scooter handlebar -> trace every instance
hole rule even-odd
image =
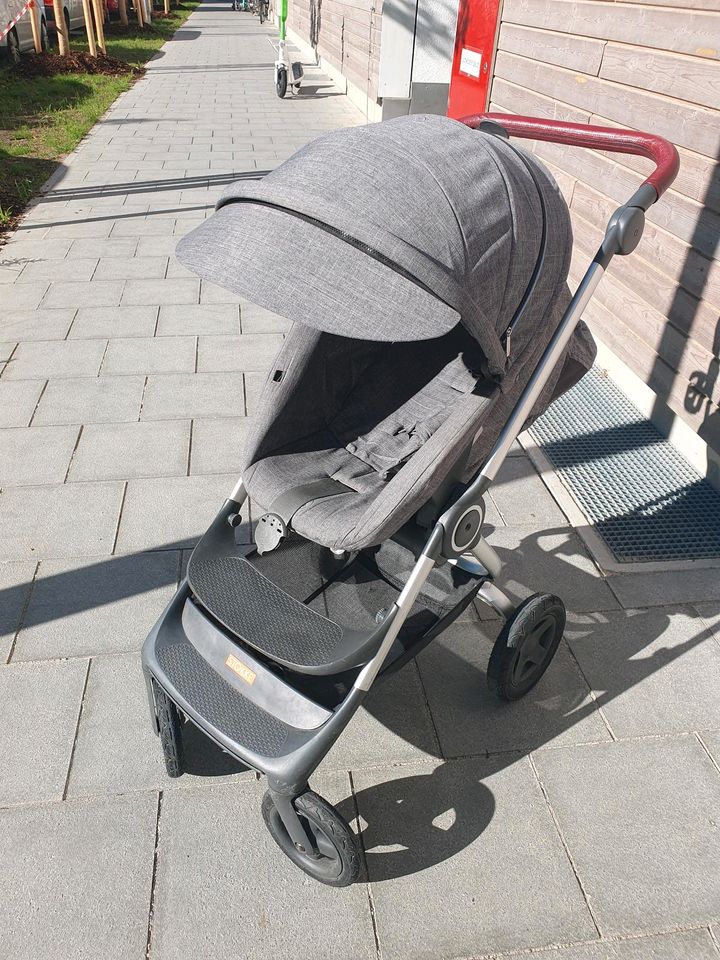
[[[484,121],[490,121],[499,125],[512,137],[538,140],[613,152],[643,156],[653,161],[657,167],[645,180],[643,186],[652,186],[658,200],[670,186],[679,172],[679,155],[674,145],[662,137],[644,132],[498,113],[485,113],[462,118],[461,122],[475,129]]]

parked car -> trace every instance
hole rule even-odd
[[[69,32],[84,28],[84,21],[82,0],[62,0],[63,11],[66,27]],[[44,0],[46,17],[50,31],[55,31],[54,11],[52,0]]]
[[[34,45],[30,10],[26,10],[0,43],[0,52],[14,62],[18,61],[22,52],[34,49]],[[21,12],[27,0],[0,0],[0,24],[3,29]],[[41,41],[43,49],[48,49],[49,43],[45,11],[41,8]]]

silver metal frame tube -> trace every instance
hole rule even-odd
[[[247,497],[247,493],[243,481],[242,477],[240,477],[237,482],[229,498],[240,505],[242,505]]]
[[[604,269],[600,263],[593,262],[583,278],[557,329],[529,380],[487,460],[475,482],[490,481],[494,480],[512,445],[522,430],[548,380],[560,359],[584,311],[604,273]]]

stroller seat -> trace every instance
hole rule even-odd
[[[403,484],[398,476],[457,410],[458,403],[473,393],[481,382],[482,351],[460,324],[447,335],[433,340],[388,344],[355,340],[308,330],[298,325],[290,333],[265,386],[264,399],[270,417],[259,410],[254,434],[250,439],[244,481],[255,505],[253,518],[260,519],[290,505],[291,514],[281,517],[303,536],[332,548],[351,549],[364,545],[355,534],[380,497],[390,497],[392,487],[401,501]]]

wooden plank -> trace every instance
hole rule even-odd
[[[593,333],[655,391],[678,417],[690,426],[707,442],[720,448],[720,419],[717,406],[696,390],[696,381],[684,381],[661,360],[653,355],[629,329],[620,323],[597,301],[591,301],[585,313],[585,319]]]
[[[549,97],[543,96],[527,88],[505,80],[496,76],[493,80],[491,92],[491,101],[506,112],[580,123],[588,123],[589,113],[559,102]]]
[[[699,201],[710,209],[720,212],[720,179],[717,161],[683,147],[679,147],[680,161],[680,170],[672,188],[692,199]],[[651,168],[651,163],[644,158],[621,154],[612,155],[601,151],[607,157],[613,156],[618,163],[647,175]],[[591,114],[590,123],[607,126],[624,126],[598,114]]]
[[[495,75],[591,113],[602,113],[618,123],[641,128],[652,118],[653,131],[677,143],[709,156],[720,155],[720,124],[717,112],[709,109],[641,90],[521,57],[499,50],[495,64]]]
[[[584,37],[568,37],[568,34],[503,23],[500,30],[498,44],[499,49],[537,60],[596,75],[599,71],[603,56],[604,42]]]
[[[633,5],[597,0],[505,0],[502,20],[507,22],[604,40],[610,40],[701,56],[720,58],[720,14],[655,6]]]
[[[715,11],[720,11],[720,0],[680,0],[681,4],[683,8],[710,12]],[[653,5],[658,6],[677,7],[680,5],[679,0],[653,0]],[[628,3],[635,4],[639,3],[646,4],[648,0],[615,0],[619,3]]]
[[[555,144],[537,142],[535,150],[537,155],[554,163],[569,174],[598,187],[608,196],[620,204],[626,202],[639,186],[643,179],[640,175],[594,151],[565,147]],[[647,214],[647,219],[689,243],[709,258],[716,257],[720,233],[720,215],[706,209],[700,204],[670,190],[665,194],[660,202],[652,206]]]
[[[716,109],[720,108],[720,60],[715,60],[647,49],[642,47],[608,43],[605,47],[599,72],[599,77],[611,80]],[[584,72],[598,73],[588,67]]]
[[[720,356],[720,333],[717,328],[717,311],[688,293],[674,281],[638,256],[637,251],[629,257],[617,257],[613,260],[603,285],[616,281],[632,292],[634,297],[643,302],[654,311],[654,317],[649,323],[656,334],[663,327],[670,323],[682,341],[692,339],[704,353]],[[583,254],[587,265],[595,254],[604,233],[576,214],[573,219],[573,228],[576,250]],[[673,359],[667,356],[668,363]]]
[[[632,257],[639,257],[645,262],[653,264],[671,280],[683,286],[687,291],[720,311],[720,261],[708,259],[691,246],[647,220],[641,243]],[[600,230],[608,221],[617,204],[581,181],[575,180],[571,211]]]

